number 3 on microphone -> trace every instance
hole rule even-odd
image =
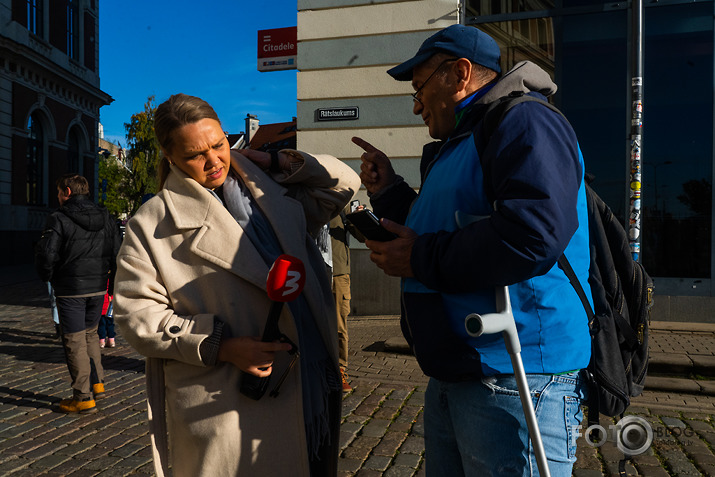
[[[285,289],[282,294],[284,297],[298,290],[300,286],[300,280],[302,276],[300,272],[295,270],[289,270],[287,273],[287,277],[285,285]]]

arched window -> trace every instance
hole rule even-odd
[[[26,192],[26,200],[28,205],[42,205],[43,201],[43,155],[45,138],[42,126],[36,115],[32,114],[28,122],[27,128],[29,132],[27,144],[27,152],[26,159],[27,169]]]
[[[80,138],[75,127],[69,132],[68,145],[67,171],[77,173],[81,175],[83,174],[82,168],[81,153]]]

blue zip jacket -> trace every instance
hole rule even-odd
[[[453,133],[447,141],[426,145],[422,160],[423,183],[418,197],[403,181],[370,199],[377,214],[407,225],[419,234],[412,251],[411,263],[415,278],[402,280],[403,330],[425,374],[451,381],[487,375],[514,373],[500,334],[470,338],[464,329],[464,317],[473,312],[482,314],[495,311],[495,287],[508,285],[522,347],[522,356],[526,373],[559,373],[586,367],[591,355],[586,313],[575,291],[555,262],[564,252],[590,298],[588,282],[589,255],[587,208],[583,182],[584,165],[575,135],[567,121],[544,106],[531,102],[518,104],[506,116],[486,144],[479,144],[484,156],[480,157],[474,141],[480,142],[481,120],[490,102],[516,89],[538,95],[555,87],[546,73],[531,63],[517,65],[480,99],[470,98]],[[460,228],[455,217],[456,213],[487,218]]]

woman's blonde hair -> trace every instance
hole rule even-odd
[[[195,123],[203,119],[213,119],[220,123],[218,116],[209,103],[197,97],[180,93],[171,96],[164,102],[157,107],[154,119],[154,128],[157,139],[162,149],[162,155],[157,170],[160,191],[162,189],[170,170],[168,160],[164,154],[172,149],[175,130],[186,125]]]

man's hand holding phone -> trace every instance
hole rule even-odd
[[[371,251],[370,259],[389,276],[404,277],[414,277],[410,262],[412,247],[418,235],[410,228],[386,219],[379,219],[370,211],[365,209],[352,214],[348,214],[347,218],[366,238],[365,244]],[[362,226],[357,222],[362,222]]]

